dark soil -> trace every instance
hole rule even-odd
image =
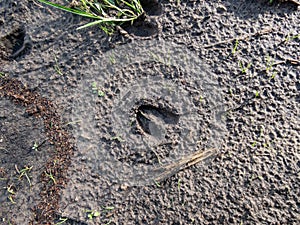
[[[147,15],[130,26],[126,23],[112,36],[108,36],[97,27],[80,30],[75,29],[89,20],[39,4],[35,1],[23,1],[1,0],[0,8],[0,224],[299,224],[300,218],[300,81],[300,12],[296,3],[289,1],[275,1],[271,4],[266,0],[246,1],[219,0],[207,1],[176,1],[142,0]]]

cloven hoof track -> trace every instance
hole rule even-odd
[[[55,218],[55,213],[57,210],[61,191],[66,184],[66,172],[70,164],[74,148],[73,144],[69,135],[62,127],[60,123],[60,118],[55,109],[55,105],[49,100],[43,97],[27,88],[18,80],[7,78],[0,78],[0,97],[5,97],[10,99],[15,103],[25,107],[28,115],[43,119],[45,129],[50,143],[54,145],[56,151],[55,152],[53,158],[48,161],[45,166],[45,171],[41,171],[41,175],[40,177],[43,187],[40,193],[41,201],[34,206],[34,215],[31,224],[50,224]],[[56,181],[54,185],[50,177],[46,176],[45,173],[49,174],[51,173],[55,178]]]
[[[150,38],[158,34],[159,33],[159,29],[158,25],[153,18],[150,17],[154,16],[158,16],[162,14],[162,7],[158,0],[142,0],[140,1],[145,13],[132,24],[126,24],[123,26],[126,31],[127,32],[132,35],[138,38]]]
[[[15,27],[14,25],[12,31],[3,37],[0,38],[0,50],[2,53],[0,56],[1,60],[7,60],[18,57],[25,54],[29,51],[31,46],[31,42],[29,37],[26,32],[25,26],[23,25],[16,25]]]
[[[138,109],[137,111],[136,118],[139,125],[139,128],[146,133],[150,135],[156,135],[157,133],[161,133],[162,130],[165,130],[164,127],[167,124],[177,124],[179,121],[179,115],[176,114],[166,109],[158,108],[154,106],[148,105],[141,105]]]
[[[129,33],[129,34],[139,38],[150,38],[156,36],[159,32],[159,28],[156,22],[152,19],[147,16],[142,16],[136,20],[132,25],[130,24],[124,25],[124,30]]]
[[[157,1],[159,0],[140,0],[140,2],[143,8],[147,15],[152,16],[157,16],[162,14],[163,10],[162,9],[162,5]]]

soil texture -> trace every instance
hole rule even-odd
[[[176,224],[299,224],[300,218],[300,14],[298,1],[240,0],[185,1],[169,0],[141,0],[146,14],[132,24],[124,24],[111,36],[107,36],[98,26],[76,31],[79,26],[86,24],[89,20],[44,5],[34,0],[19,1],[0,0],[0,224]],[[56,3],[67,4],[67,1],[57,0]]]

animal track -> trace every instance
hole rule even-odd
[[[169,111],[165,109],[158,108],[150,105],[142,105],[138,108],[136,116],[138,127],[139,128],[146,133],[156,138],[161,140],[164,139],[166,131],[166,126],[169,124],[175,124],[179,122],[179,116],[174,113]]]

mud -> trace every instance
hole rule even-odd
[[[79,31],[75,29],[89,21],[32,1],[21,1],[1,0],[0,5],[0,97],[0,188],[0,223],[7,224],[167,224],[298,224],[300,217],[299,208],[300,126],[299,95],[300,85],[299,24],[300,12],[297,5],[288,1],[283,2],[255,1],[142,1],[147,15],[131,26],[124,25],[115,35],[108,37],[97,27]],[[193,164],[191,160],[180,167],[171,167],[185,159],[192,159],[198,151],[202,159]],[[30,183],[21,170],[30,167],[29,173]]]
[[[26,113],[23,107],[17,106],[8,100],[2,99],[1,102],[1,143],[0,147],[1,151],[1,159],[0,157],[2,171],[1,178],[1,216],[3,224],[14,223],[20,224],[23,223],[29,223],[32,218],[31,212],[33,211],[33,206],[40,200],[39,195],[42,184],[39,179],[40,172],[44,170],[44,166],[47,161],[52,155],[53,147],[47,143],[47,138],[41,121],[30,116]],[[22,169],[26,172],[22,176]]]

